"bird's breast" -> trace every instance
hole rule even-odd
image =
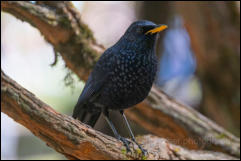
[[[106,85],[107,86],[103,92],[104,96],[110,98],[111,102],[108,103],[114,108],[126,108],[134,105],[142,101],[148,94],[150,90],[155,77],[157,67],[156,66],[156,59],[150,55],[146,55],[138,53],[132,54],[125,53],[120,55],[115,58],[115,64],[111,70],[109,79]]]

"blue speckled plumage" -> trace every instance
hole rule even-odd
[[[96,101],[100,104],[104,105],[110,109],[114,109],[118,110],[127,108],[136,104],[142,101],[148,94],[153,83],[156,71],[156,60],[155,55],[153,51],[145,51],[148,53],[142,53],[129,50],[125,50],[125,48],[119,50],[119,52],[114,52],[112,58],[114,63],[108,64],[107,62],[107,69],[112,69],[109,72],[108,79],[104,86],[105,87],[101,90],[101,94]]]
[[[145,35],[144,33],[149,30],[156,27],[157,25],[149,21],[137,21],[132,24],[118,42],[113,46],[104,52],[95,66],[87,82],[75,108],[73,116],[78,117],[79,111],[83,110],[100,112],[104,108],[114,109],[118,110],[127,108],[141,102],[148,94],[153,83],[157,68],[157,62],[154,50],[156,35]]]

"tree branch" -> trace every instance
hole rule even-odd
[[[69,116],[61,114],[55,111],[49,106],[38,99],[31,93],[12,80],[1,71],[1,110],[17,122],[29,129],[32,133],[46,142],[46,144],[65,156],[70,159],[238,159],[218,152],[202,151],[191,151],[179,146],[174,145],[163,139],[150,135],[143,136],[138,138],[138,141],[141,142],[148,151],[148,156],[143,157],[139,148],[132,143],[131,146],[131,152],[126,152],[124,147],[121,142],[112,137],[105,135],[78,121]]]
[[[178,144],[193,149],[211,149],[217,151],[221,151],[236,156],[240,157],[240,140],[190,107],[182,105],[155,88],[153,88],[145,102],[139,104],[134,108],[127,110],[127,116],[142,126],[156,135],[167,138],[173,143]],[[80,15],[69,2],[38,2],[36,5],[28,2],[1,2],[1,8],[5,11],[20,19],[28,22],[37,28],[42,33],[46,40],[52,44],[56,51],[60,53],[69,68],[75,72],[81,79],[85,80],[87,79],[91,69],[98,58],[100,53],[104,51],[103,47],[97,44],[93,37],[91,32],[86,25],[81,22]]]
[[[38,29],[44,37],[46,41],[52,44],[55,50],[60,53],[64,60],[67,66],[77,74],[81,79],[87,80],[89,74],[93,66],[98,59],[99,55],[98,53],[102,53],[104,49],[101,45],[97,44],[94,38],[92,33],[89,29],[85,24],[81,22],[80,17],[77,11],[70,2],[37,2],[37,5],[30,2],[18,1],[10,2],[6,1],[1,3],[1,9],[6,12],[10,13],[19,19],[27,22]]]

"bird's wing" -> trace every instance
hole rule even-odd
[[[82,105],[88,100],[90,100],[96,96],[100,91],[104,84],[108,79],[109,72],[108,68],[109,70],[108,64],[112,64],[114,54],[111,50],[107,49],[102,55],[96,64],[86,83],[86,84],[78,100],[78,102],[75,107],[73,115],[78,114],[79,111]]]

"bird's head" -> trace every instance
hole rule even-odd
[[[158,33],[166,29],[167,27],[167,25],[158,25],[150,21],[144,20],[140,20],[142,21],[137,21],[131,24],[121,39],[121,41],[123,40],[127,45],[127,46],[139,48],[139,49],[143,48],[148,49],[153,48],[157,37]],[[133,45],[130,45],[131,44]]]

